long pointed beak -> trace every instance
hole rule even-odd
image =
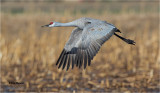
[[[43,27],[49,27],[49,23],[48,25],[40,26]]]

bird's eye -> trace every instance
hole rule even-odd
[[[52,22],[50,22],[50,25],[54,23]]]

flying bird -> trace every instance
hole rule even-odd
[[[63,70],[66,66],[66,70],[68,70],[72,65],[72,69],[76,66],[80,68],[81,68],[83,64],[84,69],[88,66],[86,65],[90,66],[91,65],[91,61],[97,53],[102,45],[113,35],[114,35],[121,39],[127,43],[130,44],[135,45],[135,43],[133,40],[127,39],[116,34],[116,32],[120,32],[121,33],[119,29],[117,29],[114,25],[109,23],[105,21],[100,20],[91,18],[82,18],[66,23],[55,22],[53,21],[48,24],[41,27],[76,27],[72,32],[68,41],[65,45],[63,50],[60,55],[60,56],[57,61],[56,66],[57,64],[59,69],[61,66]]]

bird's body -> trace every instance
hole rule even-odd
[[[72,66],[73,69],[75,64],[77,66],[80,68],[84,63],[84,68],[86,68],[86,66],[91,64],[91,61],[95,55],[96,55],[103,43],[109,39],[113,34],[117,35],[115,32],[120,32],[114,25],[106,22],[107,21],[102,21],[97,19],[87,18],[81,18],[74,21],[67,23],[63,23],[55,22],[46,26],[51,27],[67,26],[71,26],[76,27],[72,32],[70,37],[63,50],[56,64],[60,69],[61,65],[63,70],[67,65],[67,71],[69,68],[71,64]],[[134,44],[135,42],[131,40],[123,38],[118,35],[120,38],[126,42],[130,44]]]
[[[88,18],[83,18],[79,19],[72,22],[76,22],[78,27],[73,30],[72,32],[69,40],[66,44],[64,48],[69,51],[74,47],[81,47],[79,46],[83,47],[81,46],[82,44],[84,49],[85,48],[89,47],[89,46],[92,40],[93,42],[94,40],[102,38],[103,36],[108,34],[109,36],[107,37],[110,37],[114,32],[113,28],[116,28],[113,25],[107,24],[107,22],[99,20]],[[83,24],[79,22],[83,22],[85,24]]]

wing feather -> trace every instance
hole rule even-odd
[[[64,51],[61,58],[60,57],[61,61],[60,59],[60,63],[58,67],[59,68],[60,68],[63,62],[66,51],[64,49]],[[58,65],[58,64],[57,63],[57,65]]]
[[[72,70],[74,67],[75,62],[74,64],[75,61],[75,55],[72,55]]]
[[[56,64],[57,65],[59,64],[58,68],[59,68],[63,65],[62,69],[64,69],[67,63],[67,71],[69,68],[71,64],[73,70],[74,66],[75,65],[80,68],[81,68],[84,63],[84,70],[87,66],[87,63],[89,67],[91,63],[91,61],[97,53],[102,45],[106,41],[113,35],[116,30],[116,28],[112,25],[110,25],[106,23],[98,23],[94,24],[90,23],[92,24],[87,25],[83,30],[78,28],[74,29],[72,32],[68,42],[66,44]]]
[[[87,60],[88,56],[86,52],[86,49],[84,52],[84,70],[86,68],[87,64]]]
[[[82,50],[78,51],[80,52],[80,53],[79,57],[80,55],[79,60],[79,68],[81,68],[82,63],[83,59],[82,55],[83,57]]]
[[[69,56],[68,61],[68,63],[66,71],[69,69],[71,61],[71,55],[69,54],[68,58]]]
[[[91,62],[91,55],[88,55],[88,66],[90,66]],[[89,50],[87,51],[88,53],[86,54],[89,54]]]
[[[60,55],[60,56],[57,61],[56,65],[58,65],[60,61],[61,60],[64,53],[64,48],[63,50]]]
[[[66,65],[67,61],[67,59],[68,55],[66,54],[64,55],[63,64],[63,68],[61,69],[64,69]]]

